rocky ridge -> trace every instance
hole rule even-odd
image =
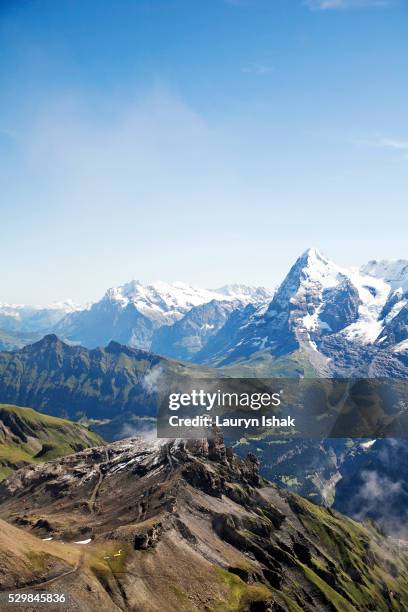
[[[77,541],[84,551],[83,571],[91,572],[112,602],[112,610],[192,610],[350,610],[404,610],[408,602],[407,555],[372,526],[359,524],[335,512],[323,509],[293,494],[281,491],[260,477],[257,457],[236,458],[216,432],[212,439],[197,441],[158,441],[151,443],[137,439],[128,439],[100,449],[92,449],[49,463],[19,470],[0,485],[0,517],[19,529],[73,547]]]

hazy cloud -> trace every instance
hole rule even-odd
[[[159,366],[155,366],[146,374],[142,382],[142,385],[145,391],[150,395],[158,391],[158,384],[163,373],[163,369]]]
[[[408,156],[408,140],[403,138],[398,138],[388,137],[381,135],[377,135],[370,139],[358,139],[353,142],[358,146],[368,147],[372,148],[383,149],[401,154],[403,159],[406,159]]]
[[[344,10],[351,9],[374,8],[386,8],[396,4],[395,0],[305,0],[306,5],[312,10]]]
[[[254,62],[245,65],[241,68],[241,72],[248,74],[252,74],[260,76],[270,74],[274,71],[273,67],[267,64],[258,62]]]
[[[408,140],[395,139],[391,138],[380,138],[378,144],[383,147],[393,149],[404,151],[408,151]]]
[[[156,440],[157,436],[157,429],[156,424],[150,421],[144,421],[141,419],[136,422],[125,423],[119,433],[117,434],[116,439],[121,440],[125,438],[137,437],[141,437],[148,441]]]
[[[348,484],[345,486],[352,488],[343,489],[343,494],[348,491],[343,504],[337,508],[361,522],[370,518],[375,520],[387,532],[395,537],[406,539],[408,535],[408,508],[407,504],[408,492],[406,479],[404,473],[398,467],[407,463],[408,449],[406,440],[388,439],[386,440],[379,440],[371,447],[365,460],[356,464],[357,470],[348,474],[343,474]],[[341,481],[339,487],[341,490]]]

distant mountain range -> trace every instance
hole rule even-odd
[[[14,350],[23,347],[36,341],[41,339],[45,335],[41,332],[21,332],[2,330],[0,328],[0,350]]]
[[[11,350],[22,347],[42,338],[48,331],[53,329],[57,323],[67,315],[82,308],[70,301],[55,303],[44,306],[35,306],[19,304],[12,304],[0,303],[0,350]]]
[[[111,340],[175,359],[216,366],[244,365],[252,368],[256,362],[255,374],[282,371],[282,364],[288,359],[292,360],[291,369],[318,375],[348,375],[352,369],[373,375],[403,375],[408,364],[408,261],[372,261],[357,270],[342,268],[329,260],[315,249],[310,249],[299,257],[277,290],[241,285],[229,285],[216,290],[197,289],[183,283],[170,284],[159,282],[148,285],[135,281],[108,290],[101,300],[82,309],[69,303],[46,308],[0,305],[0,350],[17,348],[47,332],[55,333],[66,341],[90,348],[107,345]]]
[[[46,306],[34,305],[14,304],[0,303],[0,329],[11,332],[20,332],[24,333],[35,332],[45,332],[51,328],[60,321],[63,317],[82,308],[69,300],[65,302],[57,302]]]

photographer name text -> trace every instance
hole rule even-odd
[[[280,418],[275,416],[269,417],[263,415],[259,417],[246,418],[236,417],[229,418],[220,416],[198,415],[194,417],[180,417],[176,415],[169,416],[169,425],[172,427],[185,427],[202,428],[214,426],[221,427],[234,427],[248,429],[254,427],[292,428],[295,427],[295,419],[289,416],[284,418]]]

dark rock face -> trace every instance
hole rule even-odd
[[[384,306],[380,315],[380,319],[386,319],[390,315],[393,308],[402,300],[407,298],[407,295],[403,295],[401,291],[395,291],[391,292]]]
[[[400,311],[390,322],[386,324],[382,332],[377,340],[377,344],[383,347],[391,347],[396,344],[408,339],[408,304],[400,310]]]
[[[351,341],[337,334],[324,337],[319,346],[320,352],[325,356],[331,359],[331,375],[334,377],[344,378],[351,377],[365,377],[404,378],[408,376],[408,369],[399,355],[385,349],[381,349],[375,345],[363,345],[360,343]]]
[[[194,359],[196,363],[202,363],[215,364],[223,362],[227,363],[229,361],[228,352],[239,343],[242,338],[242,328],[247,325],[255,317],[257,312],[264,309],[263,307],[255,307],[252,303],[241,309],[237,309],[233,311],[218,332],[209,338],[205,346],[196,354]]]
[[[358,291],[347,278],[344,282],[332,289],[326,289],[323,293],[323,307],[319,316],[320,320],[328,325],[331,332],[337,332],[354,322],[358,317],[359,306],[361,302]]]
[[[134,548],[137,550],[145,550],[156,547],[160,539],[163,532],[163,526],[161,522],[156,522],[153,526],[148,528],[144,530],[142,529],[134,535]]]
[[[256,487],[261,486],[262,480],[259,473],[259,461],[255,455],[250,453],[242,460],[237,463],[236,459],[230,450],[225,447],[222,435],[215,427],[208,439],[202,440],[189,440],[181,443],[180,449],[185,448],[187,452],[203,457],[216,462],[224,466],[228,471],[230,479],[232,475],[237,481],[241,481],[250,486]],[[187,462],[183,472],[184,478],[193,486],[200,489],[209,495],[221,498],[224,495],[234,495],[234,489],[231,490],[228,484],[228,479],[218,473],[207,469],[204,464],[196,464],[192,465]]]

